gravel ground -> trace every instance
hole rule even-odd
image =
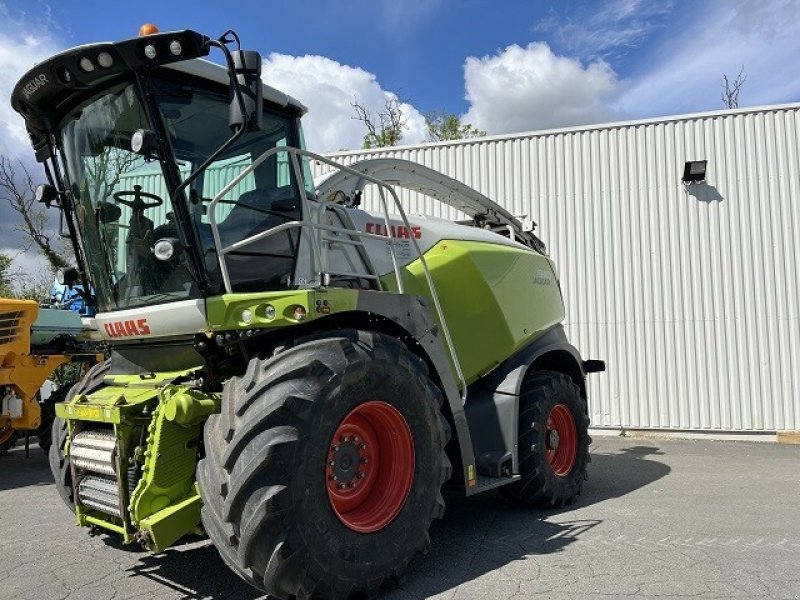
[[[405,585],[386,596],[393,600],[420,598],[467,599],[640,597],[755,598],[800,598],[800,447],[760,443],[616,438],[603,437],[593,442],[589,481],[577,504],[562,511],[527,511],[510,506],[494,493],[473,498],[448,497],[448,514],[432,528],[432,551],[414,563]],[[51,483],[46,457],[37,448],[26,461],[21,448],[0,459],[0,599],[223,598],[251,599],[261,597],[227,570],[211,544],[203,541],[183,545],[158,555],[122,548],[109,536],[90,537],[74,525]]]

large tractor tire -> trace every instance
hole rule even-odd
[[[17,431],[12,428],[10,422],[6,422],[5,424],[0,424],[0,456],[6,455],[10,449],[14,447],[17,437]]]
[[[583,481],[587,478],[587,466],[590,460],[589,453],[590,438],[588,434],[589,421],[585,399],[572,379],[564,374],[553,372],[537,372],[526,381],[520,394],[519,439],[520,481],[500,488],[501,493],[514,501],[530,507],[562,507],[572,503],[580,493]]]
[[[445,508],[440,489],[452,472],[444,448],[451,432],[441,412],[442,395],[429,378],[425,364],[394,338],[368,332],[350,330],[333,332],[328,337],[300,343],[268,359],[252,359],[245,374],[226,382],[220,414],[210,417],[205,426],[205,457],[198,466],[198,480],[203,500],[202,522],[227,565],[253,586],[278,598],[369,598],[400,579],[412,558],[429,546],[428,529],[433,519],[441,517]]]
[[[56,418],[55,411],[55,404],[62,402],[66,399],[70,388],[66,386],[62,386],[51,393],[47,400],[41,403],[41,421],[37,433],[38,443],[41,449],[48,454],[53,441],[53,424]]]
[[[54,479],[57,491],[68,508],[72,511],[74,510],[74,492],[72,484],[72,475],[69,461],[69,457],[65,455],[65,450],[68,434],[66,422],[62,419],[54,416],[54,419],[51,425],[52,441],[48,450],[48,457],[50,466]]]
[[[68,437],[67,425],[64,420],[56,416],[53,410],[51,432],[51,441],[48,452],[49,463],[57,491],[70,511],[74,511],[74,492],[72,484],[72,474],[68,457],[65,453]],[[109,362],[107,361],[95,365],[89,370],[83,379],[71,388],[63,399],[69,402],[75,395],[90,393],[102,385],[104,377],[110,366]]]

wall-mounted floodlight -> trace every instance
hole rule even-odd
[[[699,160],[697,161],[686,161],[682,181],[685,183],[691,183],[704,181],[706,176],[707,164],[707,160]]]

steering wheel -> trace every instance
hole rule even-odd
[[[160,206],[165,202],[158,195],[142,192],[142,186],[138,185],[134,185],[133,191],[122,191],[118,192],[113,195],[114,199],[118,202],[129,207],[134,210],[143,210]],[[128,196],[133,196],[133,200],[122,200]],[[149,199],[154,202],[146,202],[142,199]]]

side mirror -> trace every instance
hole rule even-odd
[[[233,62],[236,87],[233,91],[230,105],[229,120],[229,127],[236,132],[245,122],[247,131],[258,131],[262,128],[263,120],[263,91],[261,77],[262,58],[258,52],[238,50],[231,53]],[[240,97],[243,102],[245,114],[241,114]]]
[[[44,203],[49,208],[54,200],[59,199],[59,194],[55,187],[49,184],[39,184],[35,190],[35,198],[37,202]]]
[[[77,269],[73,267],[64,267],[57,270],[56,275],[56,280],[59,285],[64,285],[71,289],[78,280],[79,275]]]
[[[122,213],[120,207],[115,204],[103,201],[97,203],[96,211],[97,215],[97,220],[102,223],[113,223],[119,221]]]
[[[148,158],[155,154],[159,145],[157,136],[153,131],[142,129],[137,129],[131,137],[131,150],[135,153]]]

